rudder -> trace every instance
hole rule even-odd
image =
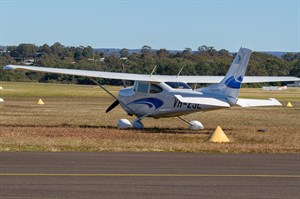
[[[227,73],[223,80],[217,84],[214,84],[204,88],[200,89],[199,91],[212,94],[224,96],[225,97],[229,100],[235,100],[238,98],[241,86],[247,67],[250,57],[252,51],[250,49],[244,48],[240,48]]]

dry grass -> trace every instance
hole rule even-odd
[[[119,107],[105,115],[105,110],[113,100],[96,87],[90,86],[63,85],[55,84],[10,83],[0,82],[0,86],[4,86],[4,90],[0,90],[0,97],[4,98],[6,102],[0,106],[0,151],[169,151],[221,153],[300,153],[300,89],[289,89],[288,91],[264,92],[258,89],[243,89],[242,96],[247,97],[266,98],[275,97],[285,104],[289,101],[293,102],[294,108],[279,107],[273,108],[232,108],[228,110],[223,110],[193,114],[185,117],[190,120],[196,119],[202,122],[207,129],[195,132],[188,130],[186,124],[175,118],[169,118],[156,120],[149,118],[143,120],[146,130],[121,130],[116,127],[116,121],[120,118],[135,119],[126,115]],[[207,138],[217,125],[221,126],[232,142],[220,144],[208,143]],[[42,97],[46,104],[42,106],[35,104],[39,97]],[[118,90],[114,87],[109,89]]]

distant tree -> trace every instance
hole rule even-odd
[[[65,63],[64,60],[60,59],[57,55],[49,54],[51,55],[46,54],[36,59],[35,62],[37,65],[45,67],[62,67],[66,66],[66,67],[71,63]]]
[[[203,46],[199,46],[198,49],[198,53],[201,54],[202,53],[206,53],[208,51],[208,47],[205,45],[201,45]]]
[[[184,57],[185,56],[193,54],[192,53],[192,49],[190,48],[185,48],[182,53]]]
[[[212,56],[219,54],[218,53],[216,49],[213,48],[215,47],[208,47],[208,49],[207,53]]]
[[[282,59],[284,59],[286,61],[292,61],[294,58],[294,54],[290,52],[288,53],[287,53],[283,55],[282,54]]]
[[[138,62],[140,58],[140,54],[136,53],[132,53],[129,57],[129,61],[130,60],[133,62],[138,63]]]
[[[161,49],[157,51],[156,52],[157,56],[162,59],[165,59],[169,57],[169,51],[168,51],[165,49]]]
[[[73,51],[69,48],[66,48],[64,54],[64,59],[73,59],[74,61],[74,55]]]
[[[86,47],[82,46],[78,46],[80,47],[73,48],[71,49],[73,53],[74,58],[76,61],[84,59],[93,58],[94,58],[94,55],[93,50],[91,46]]]
[[[58,55],[59,57],[63,57],[64,55],[65,49],[63,45],[58,42],[55,43],[50,47],[52,52],[52,54]]]
[[[6,49],[8,53],[10,53],[16,49],[18,47],[16,46],[7,46],[7,49]]]
[[[293,76],[300,77],[300,60],[299,60],[293,65],[293,69],[290,71],[290,75]]]
[[[151,56],[152,52],[152,48],[150,46],[146,45],[144,45],[141,50],[142,56],[144,58],[149,58],[147,57]]]
[[[6,54],[0,55],[0,66],[4,66],[10,64],[14,64],[15,62],[13,58],[7,53]]]
[[[211,66],[207,63],[200,61],[202,62],[198,62],[195,66],[196,73],[199,75],[212,75],[212,70]]]
[[[120,50],[120,54],[121,58],[128,58],[129,56],[129,52],[127,48],[123,48]]]
[[[10,54],[12,57],[25,59],[26,58],[31,58],[35,57],[37,49],[37,46],[36,46],[32,44],[20,44],[20,45],[12,50]]]
[[[50,54],[51,53],[51,49],[49,45],[48,44],[44,44],[44,45],[38,48],[38,52],[44,54]]]
[[[81,59],[82,59],[82,57],[83,49],[79,47],[77,47],[76,49],[75,47],[74,55],[74,59],[77,61]]]
[[[218,51],[213,48],[215,47],[209,47],[205,45],[201,45],[203,46],[198,47],[198,53],[201,54],[205,53],[210,55],[213,56],[218,54]]]
[[[91,46],[86,46],[88,47],[84,47],[82,52],[82,56],[86,58],[93,58],[93,50]]]
[[[116,56],[115,55],[111,55],[107,57],[106,56],[104,63],[105,61],[107,68],[110,70],[108,71],[117,72],[122,72],[123,69],[121,60]]]
[[[218,51],[218,54],[221,55],[229,56],[230,55],[229,51],[225,49],[222,49]]]
[[[17,49],[17,46],[9,46],[8,45],[7,50],[9,53],[11,57],[15,58],[19,58],[20,57],[19,52],[15,49]]]
[[[104,57],[104,54],[101,52],[98,51],[94,53],[95,59],[95,60],[99,60],[99,59]]]

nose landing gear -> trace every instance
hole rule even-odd
[[[132,121],[132,124],[129,120],[125,119],[121,119],[117,121],[117,125],[118,127],[123,129],[128,128],[143,129],[144,127],[143,123],[141,121],[143,118],[148,116],[149,115],[145,115],[143,116],[138,118]]]

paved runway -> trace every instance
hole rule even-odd
[[[129,198],[296,198],[300,198],[300,155],[238,154],[209,154],[187,153],[79,153],[75,152],[65,153],[26,153],[0,153],[0,198]]]

